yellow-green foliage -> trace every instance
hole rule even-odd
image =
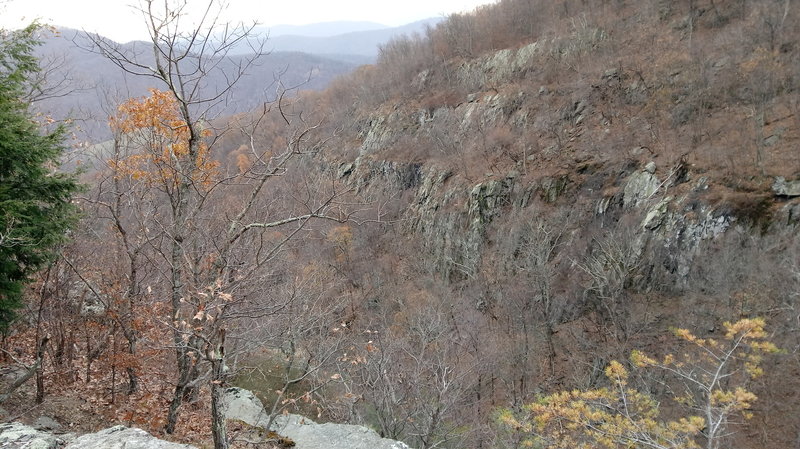
[[[518,414],[505,410],[499,412],[498,419],[501,425],[521,436],[518,442],[523,447],[539,448],[590,449],[603,448],[612,449],[653,448],[687,449],[698,448],[700,440],[708,447],[719,447],[721,438],[729,433],[726,429],[729,418],[735,415],[749,416],[748,410],[757,397],[745,388],[747,379],[763,374],[759,366],[763,354],[774,352],[778,349],[766,339],[763,319],[742,319],[735,323],[725,323],[725,335],[720,339],[700,339],[684,328],[673,331],[686,348],[680,355],[668,354],[659,361],[639,351],[632,352],[631,361],[635,369],[658,368],[668,371],[677,384],[676,391],[683,391],[685,395],[674,399],[692,411],[691,415],[672,420],[665,419],[657,401],[650,395],[629,386],[629,372],[620,362],[612,361],[604,371],[609,383],[609,387],[583,391],[564,391],[541,397]],[[749,376],[735,376],[740,371],[746,372]]]

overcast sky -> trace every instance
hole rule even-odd
[[[322,22],[347,20],[352,21],[370,21],[392,26],[401,25],[425,18],[442,16],[455,12],[469,11],[482,4],[493,3],[492,0],[273,0],[228,0],[229,5],[226,11],[228,21],[258,22],[264,25],[300,25]],[[130,5],[138,5],[140,0],[0,0],[0,28],[20,28],[34,19],[51,24],[95,32],[120,42],[147,38],[141,15]],[[207,4],[207,0],[187,0],[190,10],[201,10]]]

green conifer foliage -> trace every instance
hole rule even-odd
[[[25,94],[36,88],[30,83],[40,69],[32,50],[37,44],[36,34],[39,26],[34,24],[20,31],[0,31],[0,331],[4,331],[13,319],[15,310],[20,307],[23,289],[35,272],[52,259],[68,228],[74,221],[76,210],[70,199],[78,187],[75,176],[58,172],[59,158],[64,148],[64,129],[60,127],[53,132],[43,133],[35,121]]]

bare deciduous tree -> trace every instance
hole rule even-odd
[[[212,121],[223,109],[239,79],[264,55],[262,42],[253,47],[253,56],[235,59],[229,55],[236,44],[248,43],[253,26],[231,26],[219,23],[224,3],[209,0],[196,23],[184,27],[190,2],[145,0],[140,7],[151,38],[147,49],[124,47],[101,37],[93,37],[94,48],[127,73],[153,78],[165,86],[164,94],[154,91],[150,99],[128,105],[114,121],[136,154],[111,168],[117,173],[133,173],[135,177],[143,176],[154,196],[149,226],[158,228],[163,237],[152,243],[155,254],[165,263],[163,292],[169,297],[171,316],[163,321],[171,328],[178,375],[165,429],[169,433],[174,432],[182,402],[193,398],[202,382],[209,380],[212,392],[212,432],[216,449],[228,446],[221,401],[228,375],[225,343],[227,330],[237,319],[271,313],[275,306],[237,295],[274,258],[288,241],[300,235],[312,219],[323,218],[344,222],[350,217],[337,209],[337,199],[348,191],[332,183],[309,182],[306,194],[292,198],[292,205],[276,211],[284,216],[276,219],[265,214],[264,204],[271,182],[285,176],[292,160],[300,155],[318,152],[325,140],[316,134],[319,123],[308,123],[302,113],[290,109],[281,89],[274,107],[268,106],[251,122],[211,130]],[[250,158],[237,174],[219,173],[209,155],[222,135],[231,131],[248,135]],[[281,149],[253,138],[262,118],[271,113],[279,115],[288,132]],[[220,71],[228,82],[220,86],[207,86],[208,75]],[[264,239],[266,230],[284,228],[283,238]],[[225,213],[214,213],[215,208],[229,200],[233,190],[237,194]],[[133,116],[142,110],[155,115],[143,122]],[[135,249],[128,244],[129,258],[133,261]],[[124,242],[125,230],[116,227]],[[164,110],[148,111],[152,104]]]

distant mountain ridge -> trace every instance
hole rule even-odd
[[[36,52],[45,65],[52,65],[47,76],[52,80],[63,80],[67,83],[62,88],[68,95],[57,95],[37,102],[36,109],[58,120],[71,118],[80,138],[95,142],[108,139],[107,118],[120,102],[128,98],[147,95],[148,88],[163,88],[153,78],[130,75],[124,72],[102,55],[88,50],[92,46],[88,33],[61,27],[57,36],[46,37]],[[298,52],[282,52],[276,51],[262,57],[238,82],[225,103],[213,108],[214,115],[229,115],[249,111],[274,98],[278,80],[286,87],[297,87],[304,90],[319,90],[325,88],[334,78],[350,72],[365,62],[353,58],[316,55]],[[149,54],[147,44],[138,40],[119,46],[127,51],[140,54],[145,62]],[[209,75],[207,88],[211,91],[229,81],[219,72]],[[246,54],[230,55],[222,66],[235,66]]]
[[[300,26],[291,26],[281,25],[273,27],[255,27],[254,38],[267,38],[266,49],[277,52],[294,51],[313,54],[342,57],[348,60],[360,60],[364,63],[372,63],[377,56],[381,45],[398,36],[425,32],[425,28],[434,26],[442,20],[441,18],[429,18],[398,27],[391,27],[369,22],[332,22]],[[244,43],[234,50],[237,55],[249,52],[250,46]]]
[[[329,22],[298,26],[280,25],[269,28],[260,26],[253,29],[254,40],[266,38],[265,50],[270,52],[239,81],[227,103],[216,111],[223,116],[247,111],[257,107],[274,92],[277,78],[286,86],[299,86],[303,89],[317,90],[325,88],[334,78],[352,71],[358,66],[373,63],[378,55],[380,45],[399,35],[421,33],[429,26],[434,26],[442,19],[432,18],[399,27],[390,27],[372,22]],[[86,50],[92,46],[86,32],[60,27],[58,36],[46,36],[42,46],[37,49],[38,57],[58,63],[52,78],[68,80],[72,91],[69,95],[50,98],[38,103],[36,108],[58,120],[72,118],[79,129],[78,136],[96,142],[108,138],[107,118],[118,102],[127,98],[146,95],[149,88],[158,87],[151,78],[127,75],[103,56]],[[232,64],[252,52],[253,47],[243,42],[228,55]],[[149,53],[148,44],[138,41],[119,44],[125,49],[144,55]],[[212,75],[208,88],[213,89],[215,83],[225,83],[225,78],[215,79]]]
[[[268,33],[271,38],[288,35],[311,37],[327,37],[356,32],[369,31],[392,28],[388,26],[376,22],[358,21],[334,21],[332,22],[325,22],[302,25],[289,25],[259,26],[254,29],[257,33],[262,34]]]

